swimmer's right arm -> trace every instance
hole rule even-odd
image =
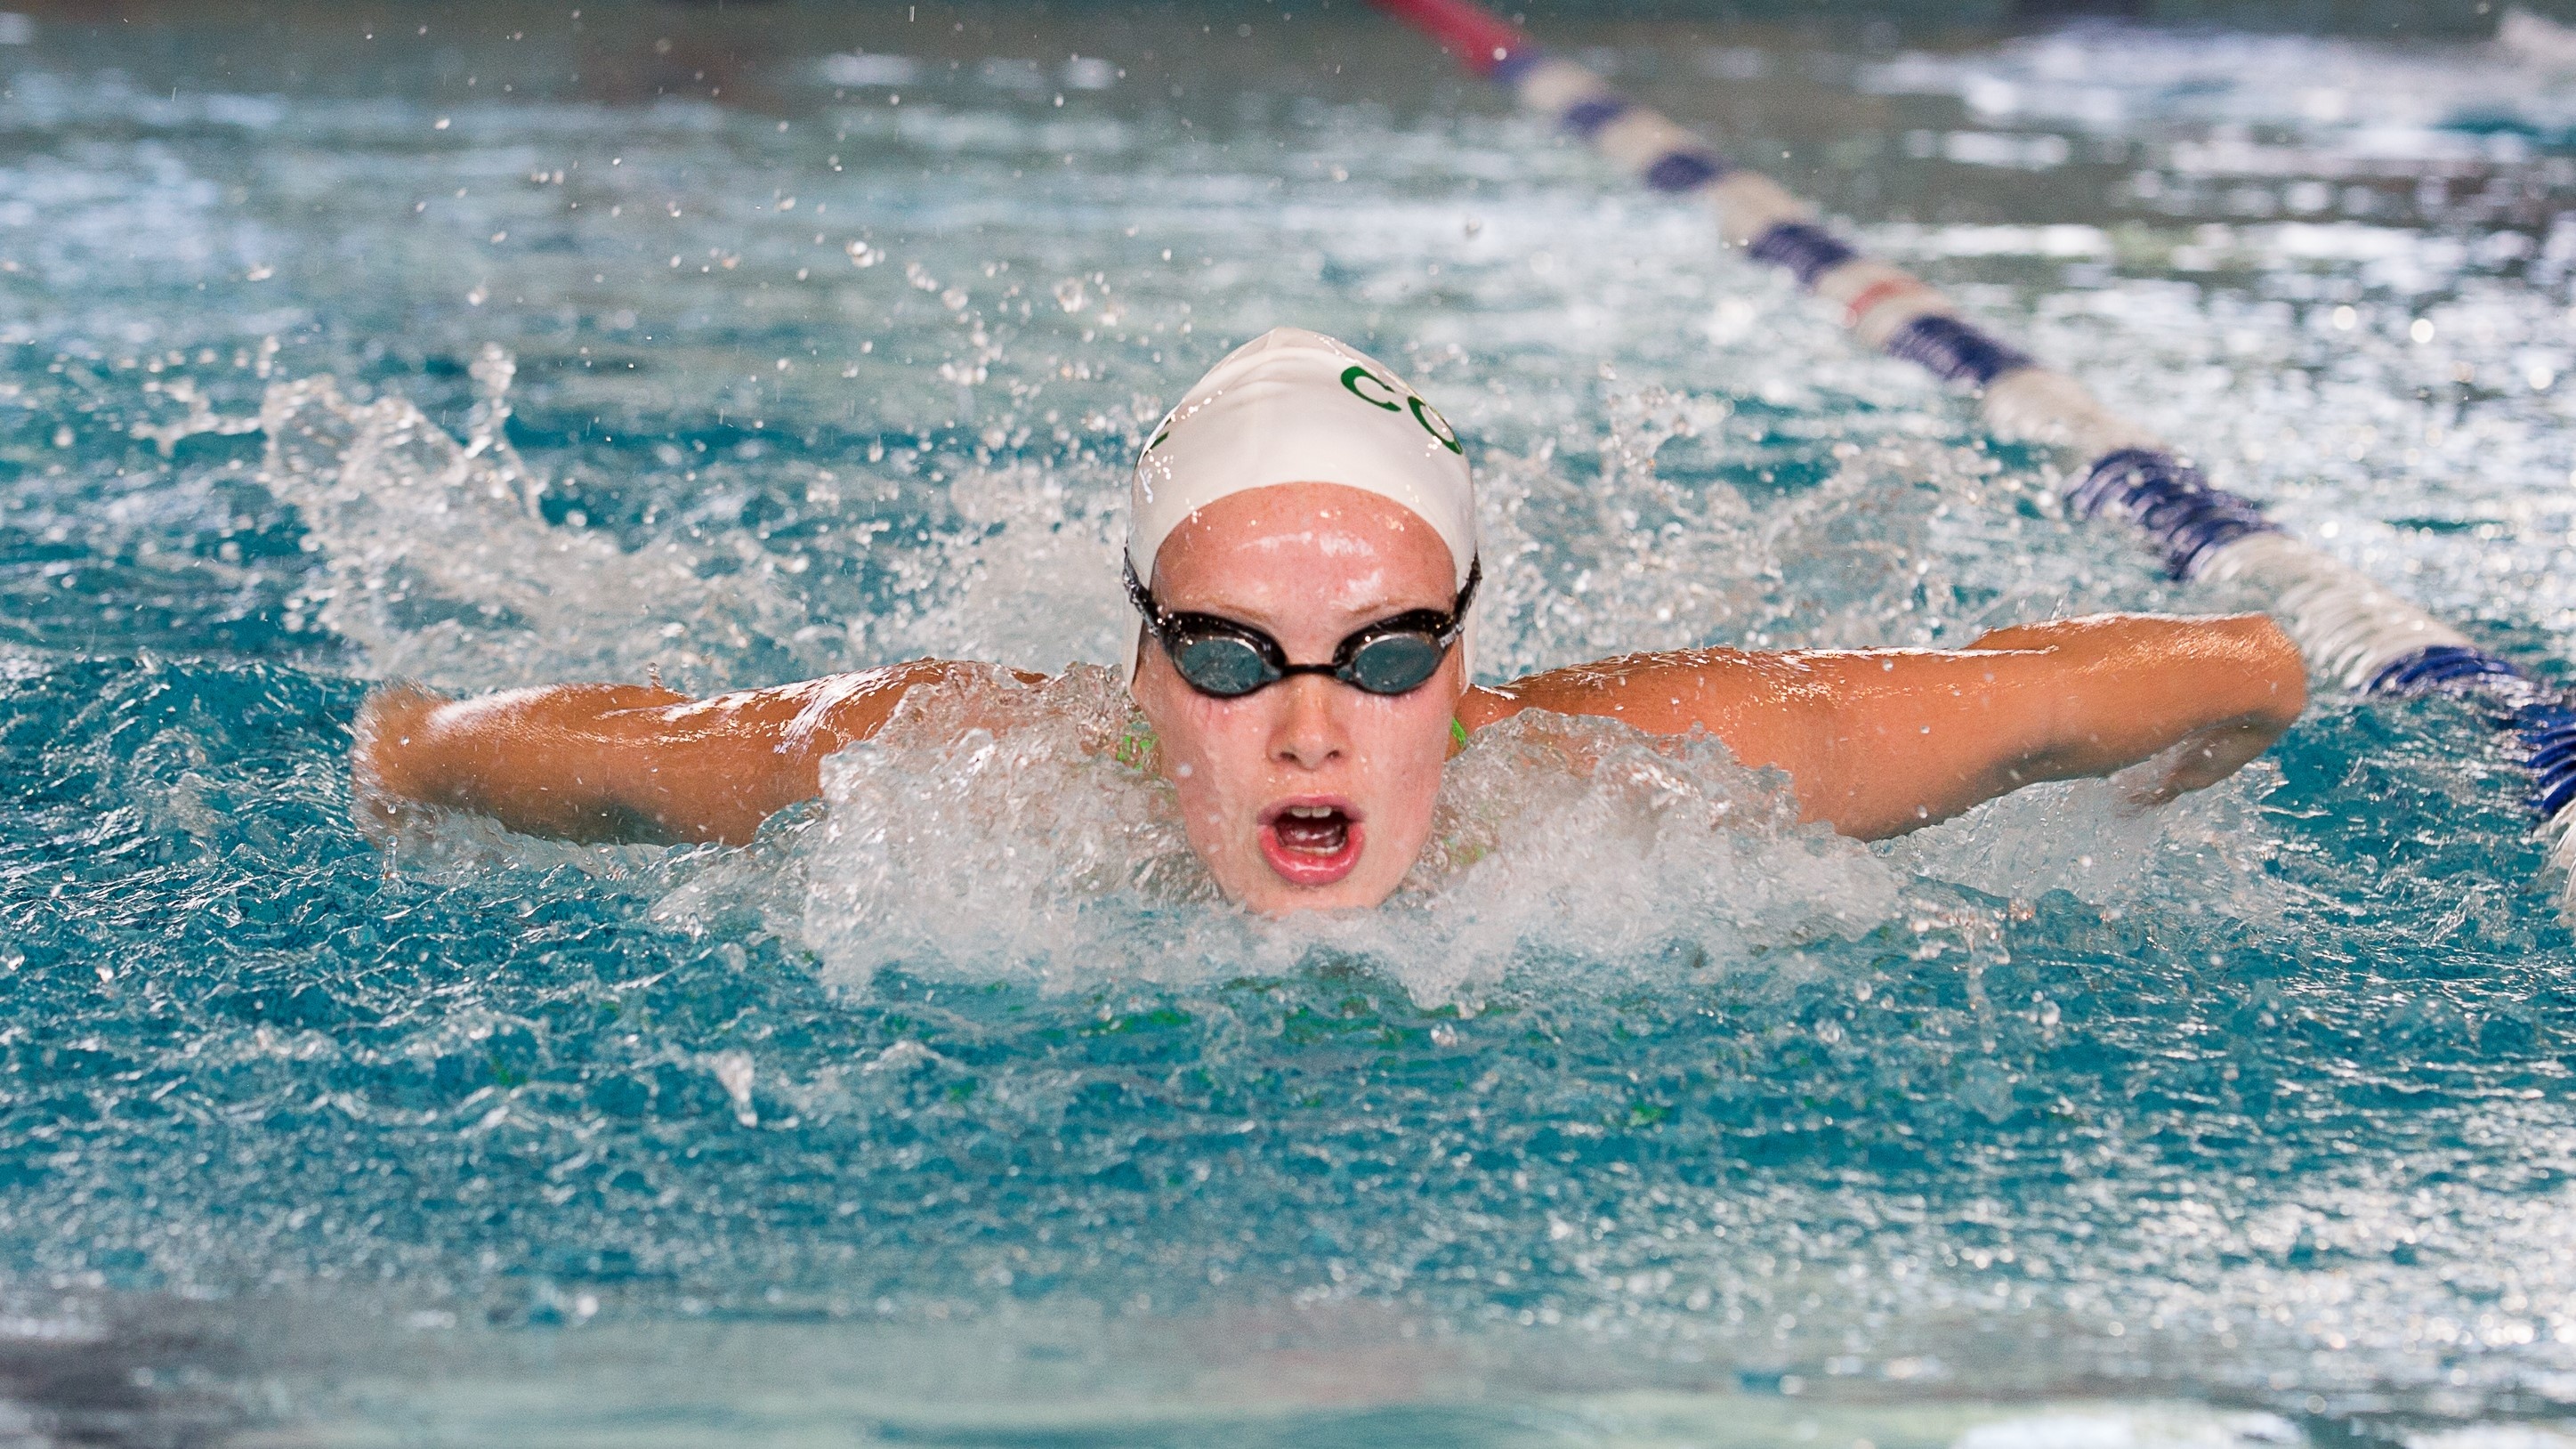
[[[584,842],[748,842],[769,814],[817,794],[821,760],[845,745],[875,735],[911,687],[944,681],[966,665],[919,659],[885,668],[697,700],[654,685],[572,685],[516,690],[458,701],[405,684],[378,690],[364,703],[355,725],[351,770],[360,803],[376,824],[390,827],[420,807],[477,812],[521,833]]]

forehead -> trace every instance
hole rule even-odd
[[[1252,489],[1216,500],[1191,514],[1164,542],[1156,558],[1155,590],[1172,601],[1270,600],[1285,590],[1339,597],[1348,594],[1355,605],[1399,600],[1424,606],[1444,605],[1454,591],[1455,566],[1446,543],[1430,524],[1404,506],[1375,493],[1336,484],[1294,483]]]

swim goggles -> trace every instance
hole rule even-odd
[[[1124,582],[1132,603],[1182,679],[1203,694],[1226,699],[1249,695],[1294,674],[1323,674],[1371,694],[1389,696],[1408,693],[1431,679],[1460,635],[1481,576],[1480,560],[1471,562],[1470,573],[1451,610],[1413,610],[1367,625],[1339,641],[1331,663],[1292,664],[1275,638],[1261,629],[1216,615],[1162,610],[1128,562]]]

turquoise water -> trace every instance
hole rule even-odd
[[[11,788],[0,810],[0,1366],[9,1432],[129,1443],[522,1443],[2539,1444],[2576,1399],[2572,942],[2508,767],[2460,705],[2320,700],[2271,758],[2204,796],[2132,817],[2099,785],[2035,791],[1895,845],[1868,849],[1787,825],[1777,780],[1603,736],[1590,782],[1529,764],[1542,742],[1490,736],[1454,768],[1447,805],[1472,844],[1369,920],[1261,927],[1210,903],[1148,785],[1082,755],[1074,724],[949,747],[935,720],[839,761],[828,793],[743,852],[566,849],[457,823],[384,856],[353,827],[344,763],[350,713],[387,676],[467,690],[574,677],[741,687],[931,652],[1051,669],[1113,657],[1117,502],[1140,427],[1229,345],[1280,321],[1342,333],[1405,368],[1470,438],[1486,496],[1489,673],[1684,643],[1936,643],[2051,612],[2225,606],[2054,511],[2052,459],[1980,436],[1966,405],[1848,344],[1774,276],[1715,254],[1704,217],[1636,193],[1363,15],[965,9],[882,13],[438,7],[399,17],[221,7],[0,27],[0,738]],[[2575,610],[2575,111],[2548,41],[2089,28],[2010,34],[1572,18],[1551,32],[1798,187],[2171,435],[2306,534],[2557,679]],[[1099,673],[1055,687],[1073,721],[1109,707]]]

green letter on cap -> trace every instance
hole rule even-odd
[[[1347,368],[1341,375],[1340,380],[1343,386],[1355,396],[1375,407],[1390,411],[1400,411],[1403,404],[1394,400],[1382,401],[1360,390],[1359,382],[1364,379],[1393,394],[1393,390],[1385,383],[1367,371],[1364,366],[1355,364]]]

